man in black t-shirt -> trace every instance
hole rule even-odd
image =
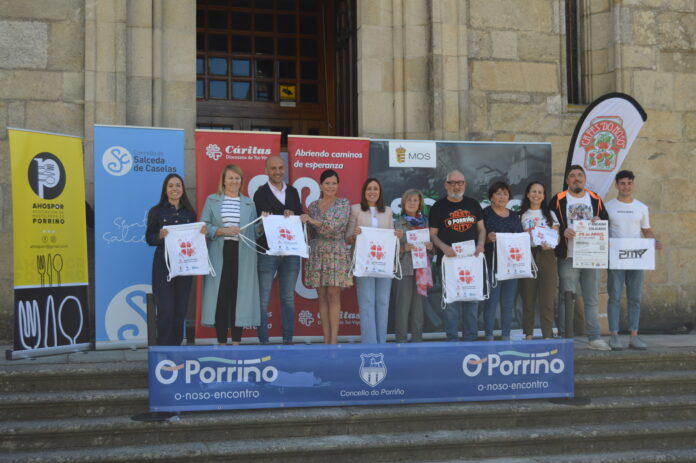
[[[443,256],[454,257],[457,255],[450,245],[457,242],[474,240],[476,244],[475,256],[484,251],[486,231],[483,219],[483,212],[478,202],[471,198],[464,196],[466,185],[465,176],[460,172],[455,170],[448,173],[445,183],[447,197],[439,200],[430,208],[429,217],[429,223],[431,240],[437,249],[438,257],[438,268]],[[464,320],[463,338],[466,342],[476,340],[478,333],[477,321],[478,317],[478,302],[475,301],[448,303],[445,310],[445,328],[448,342],[459,340],[459,320],[463,310]]]

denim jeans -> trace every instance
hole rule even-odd
[[[463,331],[463,341],[475,341],[478,336],[478,301],[468,301],[462,302],[447,303],[444,312],[444,317],[446,336],[448,341],[459,341],[459,322],[461,316],[464,322]]]
[[[355,277],[360,317],[361,343],[386,343],[389,302],[392,282],[392,278]]]
[[[292,341],[293,337],[295,319],[294,298],[294,291],[300,270],[300,256],[281,256],[259,255],[257,263],[259,284],[261,321],[257,331],[258,338],[261,343],[268,343],[268,308],[272,284],[277,272],[281,306],[282,336],[284,341]]]
[[[586,332],[589,340],[600,339],[600,331],[598,309],[599,273],[599,269],[579,269],[573,268],[573,258],[568,258],[564,259],[558,259],[558,269],[560,293],[562,299],[567,291],[571,291],[575,295],[579,281],[584,301],[584,309],[586,328]],[[565,310],[559,310],[559,325],[565,328]]]
[[[608,274],[607,287],[609,296],[607,309],[608,313],[609,328],[611,332],[618,332],[619,328],[620,302],[624,284],[626,283],[627,303],[629,326],[629,330],[633,331],[637,331],[639,327],[641,298],[642,294],[643,270],[608,270]]]
[[[496,287],[490,287],[489,299],[484,303],[484,316],[485,332],[486,336],[492,336],[498,307],[500,304],[501,314],[501,329],[503,337],[509,337],[512,323],[512,316],[516,301],[518,281],[516,278],[508,280],[498,281]],[[489,272],[490,278],[492,280],[492,272]]]

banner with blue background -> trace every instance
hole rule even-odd
[[[108,348],[144,346],[147,342],[146,294],[151,292],[151,273],[154,248],[148,246],[145,240],[147,213],[159,200],[163,181],[168,173],[177,173],[184,178],[184,129],[175,129],[94,125],[95,294],[96,348]]]
[[[573,340],[540,340],[519,342],[384,344],[378,345],[356,344],[342,344],[334,346],[215,346],[151,347],[149,351],[149,391],[151,411],[175,411],[381,404],[476,401],[560,397],[573,397]]]

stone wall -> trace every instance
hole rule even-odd
[[[584,107],[567,105],[565,57],[565,2],[561,0],[472,0],[466,2],[399,0],[359,1],[359,52],[360,134],[365,136],[508,141],[543,141],[552,143],[553,190],[561,189],[570,137]],[[666,247],[658,256],[658,270],[646,274],[643,317],[657,325],[696,319],[696,287],[692,276],[696,271],[696,209],[688,198],[696,193],[690,177],[696,166],[696,5],[692,0],[581,0],[581,26],[584,54],[583,75],[589,101],[613,90],[633,95],[648,112],[648,119],[624,166],[637,174],[636,196],[650,206],[653,229]]]
[[[195,188],[193,159],[195,115],[195,0],[0,0],[0,162],[7,167],[0,171],[0,238],[6,245],[0,263],[0,343],[12,338],[13,299],[11,186],[7,127],[13,127],[83,136],[87,201],[93,203],[93,124],[156,126],[185,128],[188,187]],[[93,249],[90,242],[90,264],[93,264]]]

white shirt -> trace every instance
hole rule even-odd
[[[287,186],[284,182],[282,182],[282,186],[280,190],[276,188],[272,185],[270,181],[269,180],[268,184],[273,195],[279,200],[281,204],[285,205],[286,194]]]
[[[649,209],[645,204],[635,198],[629,203],[622,202],[617,199],[614,199],[604,204],[609,215],[609,236],[619,238],[641,238],[641,229],[650,229],[649,216]]]
[[[593,214],[592,205],[590,195],[586,192],[582,198],[577,198],[568,193],[566,196],[567,200],[566,213],[568,224],[568,228],[573,229],[573,224],[575,220],[592,220]],[[574,240],[570,239],[569,238],[567,247],[568,251],[567,257],[572,258],[574,247]]]
[[[371,226],[375,228],[379,227],[379,221],[377,217],[377,208],[370,205],[369,210],[370,208],[371,218]]]
[[[542,209],[531,210],[533,209],[529,209],[523,213],[521,217],[522,226],[524,231],[529,231],[537,227],[551,228],[559,225],[558,219],[553,211],[549,211],[552,219],[554,223],[548,224],[542,213]]]
[[[231,197],[225,196],[221,206],[221,217],[224,227],[239,226],[240,224],[240,197]],[[224,240],[233,240],[237,241],[239,240],[238,236],[229,236],[225,235]]]

